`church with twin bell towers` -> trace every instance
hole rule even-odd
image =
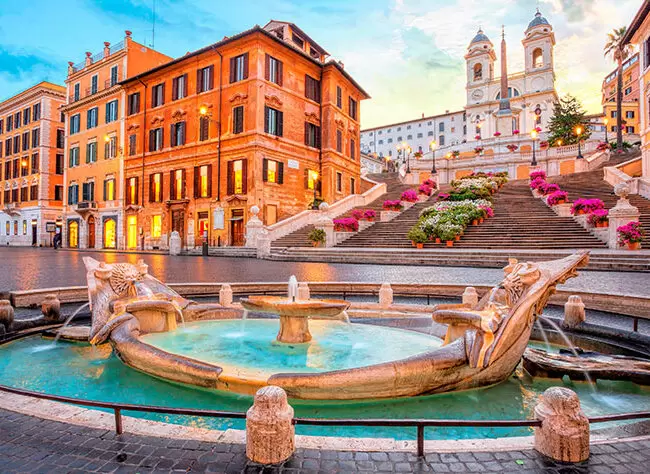
[[[489,138],[496,135],[506,137],[517,133],[526,134],[536,128],[541,128],[541,133],[546,132],[546,126],[553,112],[553,104],[559,99],[555,87],[554,56],[555,36],[551,25],[538,10],[526,29],[522,40],[525,56],[525,70],[509,74],[507,66],[507,48],[504,29],[502,30],[500,66],[500,76],[495,78],[495,64],[497,57],[494,45],[481,28],[471,42],[465,55],[467,75],[467,103],[465,107],[468,123],[467,138],[469,142],[476,137]]]

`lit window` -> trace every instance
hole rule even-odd
[[[129,179],[129,204],[137,204],[137,178],[133,177]]]
[[[199,182],[200,190],[200,197],[209,197],[209,184],[208,167],[209,166],[205,165],[200,167],[200,184]]]
[[[105,181],[105,196],[104,200],[107,201],[111,201],[115,200],[115,180],[113,179],[109,179]]]
[[[182,199],[183,197],[183,171],[181,170],[176,170],[174,174],[174,184],[175,194],[177,199]]]
[[[233,167],[234,181],[234,194],[243,194],[243,162],[240,160],[234,162]]]
[[[318,177],[318,173],[315,171],[309,170],[308,173],[308,189],[313,190],[317,184]]]
[[[154,238],[160,238],[162,234],[162,216],[160,215],[154,215],[153,217],[152,215],[151,230],[151,237]]]

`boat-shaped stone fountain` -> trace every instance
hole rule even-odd
[[[511,261],[504,269],[504,279],[473,307],[462,305],[440,305],[434,308],[433,319],[448,326],[445,340],[411,331],[361,324],[349,324],[339,321],[350,303],[339,300],[298,299],[296,293],[296,282],[292,280],[288,297],[252,296],[241,301],[248,311],[277,314],[280,320],[232,320],[232,309],[215,304],[200,304],[184,298],[149,274],[145,264],[104,264],[85,257],[92,316],[90,342],[94,344],[110,342],[123,363],[148,374],[176,382],[214,389],[251,394],[266,385],[281,386],[291,398],[312,399],[358,399],[389,398],[446,392],[490,385],[506,380],[518,365],[529,341],[533,324],[558,284],[577,275],[576,269],[588,263],[588,252],[581,252],[559,260],[535,263]]]

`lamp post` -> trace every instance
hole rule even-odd
[[[603,121],[605,128],[605,141],[608,145],[609,144],[608,137],[608,126],[609,120],[606,116]]]
[[[532,153],[533,151],[531,166],[537,166],[536,156],[535,143],[538,136],[538,133],[536,129],[531,130],[532,148]]]
[[[410,174],[410,155],[412,150],[410,146],[406,143],[403,144],[404,150],[404,152],[406,155],[407,171],[406,169],[407,174]]]
[[[313,177],[313,197],[312,210],[318,210],[318,206],[316,201],[317,199],[317,187],[319,176],[318,172],[313,172],[312,179]]]
[[[582,127],[581,126],[577,126],[575,130],[576,135],[578,139],[578,154],[576,158],[579,159],[583,159],[583,157],[581,151],[581,135],[583,131]]]
[[[435,140],[433,140],[430,144],[430,149],[432,153],[432,164],[431,175],[435,175],[437,172],[435,164],[435,152],[437,144]]]

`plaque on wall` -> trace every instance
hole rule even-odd
[[[287,163],[288,168],[291,169],[299,169],[299,163],[297,160],[289,159]]]
[[[224,220],[225,220],[224,216],[225,216],[223,208],[215,208],[213,211],[213,229],[216,230],[223,230],[225,227]]]

